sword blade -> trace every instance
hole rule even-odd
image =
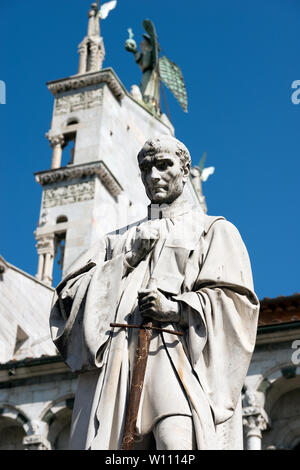
[[[134,367],[133,372],[128,405],[122,440],[121,450],[132,450],[134,442],[136,424],[144,380],[148,357],[150,343],[153,331],[152,326],[152,322],[148,322],[140,328],[139,338],[137,347]]]

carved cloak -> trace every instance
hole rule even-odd
[[[255,344],[259,306],[258,300],[254,292],[249,258],[244,244],[237,229],[229,222],[220,217],[205,216],[198,208],[172,217],[172,227],[163,243],[160,255],[154,265],[152,275],[156,280],[158,289],[180,303],[187,326],[183,340],[167,333],[161,333],[161,339],[186,395],[193,419],[198,449],[242,449],[242,428],[240,394]],[[50,319],[52,338],[65,361],[73,371],[80,372],[73,414],[70,447],[74,449],[117,449],[120,445],[129,386],[128,332],[124,329],[110,329],[110,322],[128,323],[137,299],[137,294],[151,261],[151,254],[123,278],[124,254],[129,250],[137,225],[150,222],[145,219],[121,231],[108,235],[95,244],[79,261],[75,270],[58,285],[55,293]],[[167,328],[179,328],[176,324],[163,324]]]

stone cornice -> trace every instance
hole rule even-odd
[[[37,182],[43,186],[63,181],[94,176],[98,176],[100,180],[113,197],[119,196],[123,189],[120,184],[112,174],[103,161],[98,161],[80,165],[72,165],[55,169],[53,169],[35,173],[35,178]]]
[[[73,90],[85,87],[92,85],[103,83],[107,83],[107,84],[114,95],[120,101],[127,93],[123,85],[120,81],[112,68],[107,68],[102,70],[95,72],[76,75],[69,77],[48,82],[47,83],[48,88],[55,98],[58,93]]]

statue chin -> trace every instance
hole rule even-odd
[[[147,192],[147,196],[148,196],[152,204],[171,204],[182,195],[183,191],[183,188],[176,188],[178,189],[172,192],[163,191],[155,192]]]
[[[181,194],[171,195],[156,195],[150,198],[152,204],[171,204],[182,194],[180,193]]]

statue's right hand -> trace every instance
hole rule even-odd
[[[156,242],[159,237],[159,230],[157,226],[153,225],[152,221],[152,225],[145,223],[142,227],[137,227],[134,242],[133,240],[132,249],[126,255],[126,260],[130,266],[135,267],[144,259],[153,248]]]
[[[127,39],[125,43],[125,48],[128,52],[132,52],[133,53],[137,52],[137,47],[136,42],[132,39]]]

